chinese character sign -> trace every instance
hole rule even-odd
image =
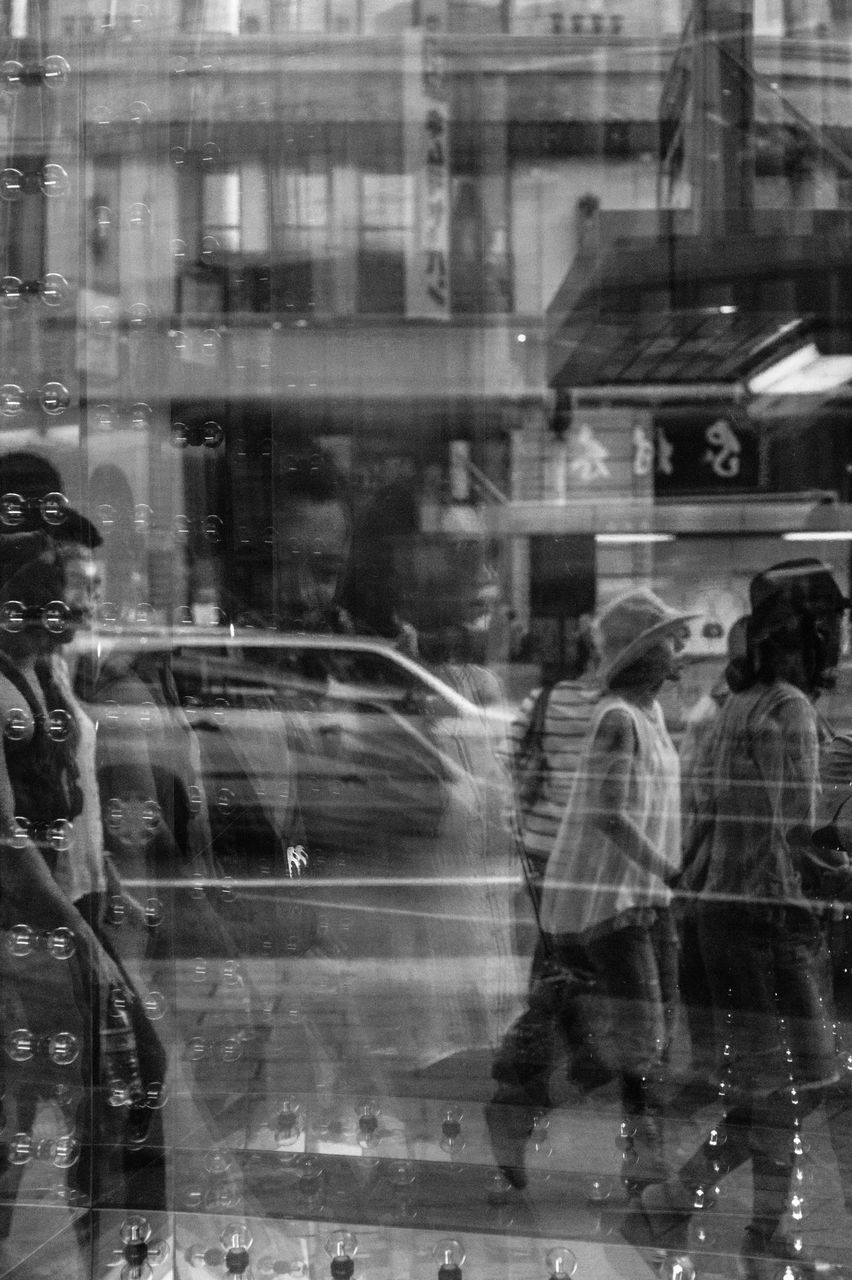
[[[705,439],[708,445],[703,461],[709,466],[715,475],[725,479],[735,479],[740,473],[742,448],[741,443],[729,424],[724,418],[720,418],[705,430]]]
[[[449,253],[450,241],[450,184],[449,113],[445,72],[433,22],[424,30],[410,33],[411,48],[416,51],[408,61],[406,69],[406,166],[414,178],[416,215],[406,260],[406,314],[447,319],[450,313]]]
[[[573,437],[569,449],[568,471],[575,480],[579,480],[584,485],[590,485],[597,480],[610,480],[611,472],[608,463],[610,455],[605,445],[595,436],[592,426],[587,422],[582,422]]]
[[[724,408],[697,411],[679,407],[660,411],[655,415],[653,431],[653,468],[655,489],[658,493],[717,492],[755,488],[758,483],[758,451],[756,434]],[[634,474],[647,474],[650,470],[651,432],[643,431],[634,437]]]

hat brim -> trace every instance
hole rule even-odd
[[[673,614],[673,615],[649,628],[628,644],[601,672],[601,682],[604,687],[608,686],[615,675],[628,668],[663,636],[669,632],[703,616],[700,612]]]

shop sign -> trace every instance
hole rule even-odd
[[[566,432],[561,451],[554,460],[554,488],[558,496],[606,494],[621,494],[632,497],[651,497],[654,454],[651,418],[647,410],[612,406],[601,407],[583,406],[572,412],[570,429]]]
[[[596,481],[606,481],[611,479],[612,475],[609,463],[610,451],[596,435],[588,422],[582,422],[573,437],[569,451],[567,466],[570,477],[584,486],[592,484]]]
[[[728,410],[704,410],[672,409],[655,414],[651,427],[636,427],[633,444],[633,468],[635,476],[648,475],[653,467],[655,492],[660,493],[713,493],[756,488],[758,484],[758,453],[756,433],[743,427]]]
[[[406,67],[406,166],[416,182],[415,224],[409,239],[406,266],[406,315],[447,319],[450,315],[449,255],[450,251],[450,172],[448,87],[444,57],[438,38],[442,25],[440,12],[435,10],[421,30],[409,33],[413,54]]]

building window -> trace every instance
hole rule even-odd
[[[360,178],[360,238],[358,260],[358,294],[359,312],[400,314],[405,308],[406,245],[412,240],[414,217],[414,195],[411,175],[364,172]]]
[[[222,173],[203,174],[203,196],[204,224],[207,235],[216,237],[223,252],[238,253],[242,246],[241,189],[240,170],[230,170]]]
[[[330,216],[330,180],[327,168],[323,167],[315,170],[280,168],[275,176],[272,195],[273,248],[272,303],[273,310],[298,311],[312,311],[318,306],[318,287],[328,255]]]

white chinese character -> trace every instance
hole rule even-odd
[[[306,852],[303,846],[300,844],[295,846],[291,845],[287,847],[287,857],[288,877],[293,878],[294,874],[300,878],[303,868],[307,866],[308,860]]]
[[[704,455],[702,461],[710,465],[716,475],[725,479],[733,479],[739,475],[741,462],[741,444],[727,420],[719,419],[706,430],[705,439],[710,447]]]
[[[673,461],[674,447],[668,439],[663,428],[659,426],[656,430],[656,440],[657,460],[656,469],[658,474],[671,476],[674,470]]]
[[[636,426],[633,431],[632,439],[633,445],[633,474],[637,477],[643,477],[649,475],[653,466],[654,451],[652,442],[647,431],[642,427]]]
[[[611,473],[606,463],[610,452],[597,440],[588,424],[581,424],[573,443],[571,460],[569,464],[569,471],[583,483],[590,483],[596,479],[608,479]]]

